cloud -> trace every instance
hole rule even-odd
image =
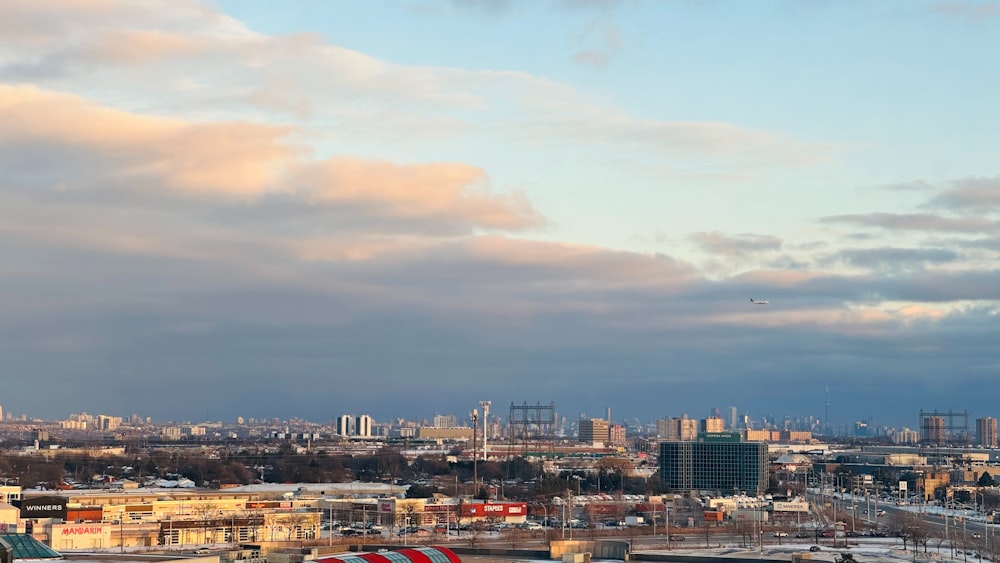
[[[190,0],[177,4],[151,2],[140,7],[111,0],[93,4],[59,3],[16,2],[17,37],[8,43],[0,74],[9,81],[29,81],[54,91],[67,91],[130,111],[188,115],[193,112],[219,120],[292,123],[333,144],[410,154],[426,147],[427,137],[464,143],[511,142],[550,145],[589,143],[613,158],[616,151],[705,175],[706,161],[720,178],[745,177],[745,171],[790,166],[811,166],[828,161],[840,150],[835,146],[795,139],[783,133],[718,122],[676,122],[638,117],[554,81],[508,69],[468,69],[397,64],[333,44],[313,33],[273,36],[256,33],[206,4]],[[601,65],[619,49],[622,39],[613,20],[608,15],[591,23],[583,33],[580,58]],[[120,107],[119,100],[141,100],[142,107]],[[499,9],[508,5],[501,2],[475,5]],[[694,159],[663,159],[664,152]]]
[[[980,23],[994,19],[1000,12],[1000,6],[993,0],[979,2],[967,1],[959,1],[939,2],[930,6],[930,11],[938,16],[951,19],[955,19],[971,23]]]
[[[0,142],[7,152],[7,157],[1,157],[5,170],[15,178],[26,178],[33,175],[34,163],[43,158],[62,158],[61,167],[73,162],[72,169],[47,168],[38,172],[47,177],[58,173],[60,185],[72,188],[91,187],[94,182],[129,182],[140,184],[155,179],[168,188],[190,192],[205,192],[254,197],[271,190],[278,190],[284,172],[292,163],[299,149],[286,140],[293,128],[240,122],[220,123],[199,123],[170,118],[142,116],[103,107],[73,95],[45,91],[29,86],[0,86],[0,117],[6,125],[0,133]]]
[[[541,217],[522,194],[495,195],[489,192],[488,180],[483,170],[468,165],[443,163],[402,165],[386,162],[359,161],[355,159],[333,158],[312,166],[308,166],[291,181],[296,184],[310,186],[308,196],[310,200],[324,204],[374,206],[384,213],[402,218],[433,217],[438,221],[459,220],[487,228],[517,230],[540,225]]]
[[[769,235],[743,234],[731,236],[718,231],[693,233],[687,237],[703,251],[713,254],[732,257],[781,249],[782,244],[781,238]]]
[[[888,230],[935,231],[969,233],[989,232],[995,230],[997,226],[996,221],[973,217],[964,217],[952,218],[935,214],[923,213],[900,214],[875,212],[864,214],[846,214],[826,217],[821,220],[825,223],[847,223],[870,227],[876,227]]]
[[[451,5],[459,10],[466,11],[480,12],[492,15],[503,15],[509,13],[512,9],[514,5],[514,0],[450,0]]]
[[[826,261],[830,263],[842,262],[857,267],[882,271],[898,271],[924,267],[929,264],[943,264],[957,262],[962,256],[958,253],[949,249],[933,248],[869,248],[867,249],[848,249],[842,250]]]
[[[283,195],[302,202],[375,218],[442,225],[450,224],[461,230],[476,229],[520,230],[541,225],[544,220],[521,193],[493,194],[484,170],[459,163],[399,164],[338,157],[315,162],[306,159],[305,151],[288,141],[293,127],[244,123],[192,122],[178,119],[144,116],[107,108],[72,95],[44,91],[31,87],[0,86],[0,118],[5,124],[0,139],[5,155],[0,157],[0,167],[15,183],[45,183],[65,189],[106,189],[111,184],[120,190],[145,191],[151,196],[220,197],[268,205],[268,196]],[[38,162],[46,160],[58,160],[59,167],[47,166],[36,172]]]
[[[591,21],[577,36],[576,42],[583,46],[573,54],[573,61],[599,69],[606,67],[621,49],[622,39],[616,23],[612,16],[604,14]]]
[[[936,197],[931,200],[930,205],[965,212],[991,213],[1000,210],[1000,176],[990,178],[968,178],[954,181]]]

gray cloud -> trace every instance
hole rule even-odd
[[[937,248],[870,248],[866,249],[847,249],[840,251],[833,257],[829,259],[830,263],[842,262],[853,266],[882,271],[899,271],[925,267],[930,264],[939,264],[955,262],[961,258],[960,254],[953,250]]]
[[[893,213],[868,213],[866,214],[848,214],[825,217],[822,221],[826,223],[847,223],[871,227],[876,227],[891,230],[962,232],[973,233],[995,231],[998,223],[987,219],[975,217],[946,217],[938,214],[924,213],[899,214]]]
[[[930,6],[931,13],[944,18],[955,19],[970,23],[981,23],[992,20],[1000,13],[1000,6],[994,0],[987,0],[985,1],[955,1],[939,2]]]
[[[949,187],[930,201],[929,205],[947,208],[963,212],[969,212],[992,213],[1000,210],[1000,176],[990,178],[968,178],[952,182]]]
[[[728,235],[718,231],[692,233],[688,238],[702,250],[712,254],[732,257],[777,250],[781,248],[782,242],[780,238],[769,235],[746,234]]]

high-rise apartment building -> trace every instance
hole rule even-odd
[[[725,420],[718,416],[711,416],[701,421],[701,432],[708,433],[719,433],[725,431]]]
[[[985,447],[990,447],[994,448],[998,446],[998,420],[994,417],[983,417],[976,420],[977,440],[979,445]]]
[[[893,443],[906,445],[919,443],[920,439],[920,434],[915,430],[904,428],[893,433],[892,439]]]
[[[361,437],[372,437],[372,430],[373,420],[371,416],[367,415],[361,415],[355,418],[355,435]]]
[[[580,442],[590,444],[594,446],[602,446],[609,442],[610,437],[609,430],[609,421],[604,419],[590,418],[592,419],[580,419],[578,426],[578,437]]]
[[[657,433],[660,438],[669,441],[690,441],[696,439],[698,431],[698,421],[694,419],[689,419],[686,414],[679,418],[676,417],[657,420]]]
[[[685,414],[678,420],[679,436],[680,441],[692,441],[696,439],[698,431],[697,420],[688,418]]]
[[[931,444],[942,444],[946,443],[948,437],[947,435],[944,416],[926,416],[921,422],[921,438],[924,443]]]
[[[617,446],[626,444],[626,426],[619,424],[610,425],[609,432],[609,443]]]
[[[454,415],[445,415],[435,414],[433,420],[433,426],[439,428],[449,428],[458,426],[457,417]]]
[[[344,437],[353,435],[354,423],[354,417],[348,414],[340,415],[336,420],[336,433],[341,436]]]
[[[743,442],[727,439],[693,442],[661,442],[659,455],[660,479],[673,491],[707,490],[722,495],[740,491],[755,495],[762,494],[768,485],[768,447],[766,443],[756,442]]]

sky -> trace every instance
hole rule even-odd
[[[560,414],[649,420],[736,406],[742,414],[826,417],[837,428],[861,420],[915,428],[922,408],[999,417],[1000,311],[1000,1],[651,0],[141,0],[12,0],[0,22],[0,403],[9,412],[56,419],[72,412],[139,414],[159,420],[290,416],[325,422],[342,413],[370,414],[378,421],[467,413],[485,399],[502,419],[510,403],[555,403]]]

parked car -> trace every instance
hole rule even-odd
[[[685,536],[679,535],[670,535],[669,538],[670,541],[683,541],[685,540]]]
[[[814,545],[809,548],[810,553],[811,552],[817,552],[821,551],[821,547],[816,545]]]
[[[197,548],[199,549],[195,549],[193,553],[195,554],[202,555],[211,553],[211,550],[207,548]]]
[[[774,537],[787,537],[789,533],[782,531],[775,531],[773,534]]]

